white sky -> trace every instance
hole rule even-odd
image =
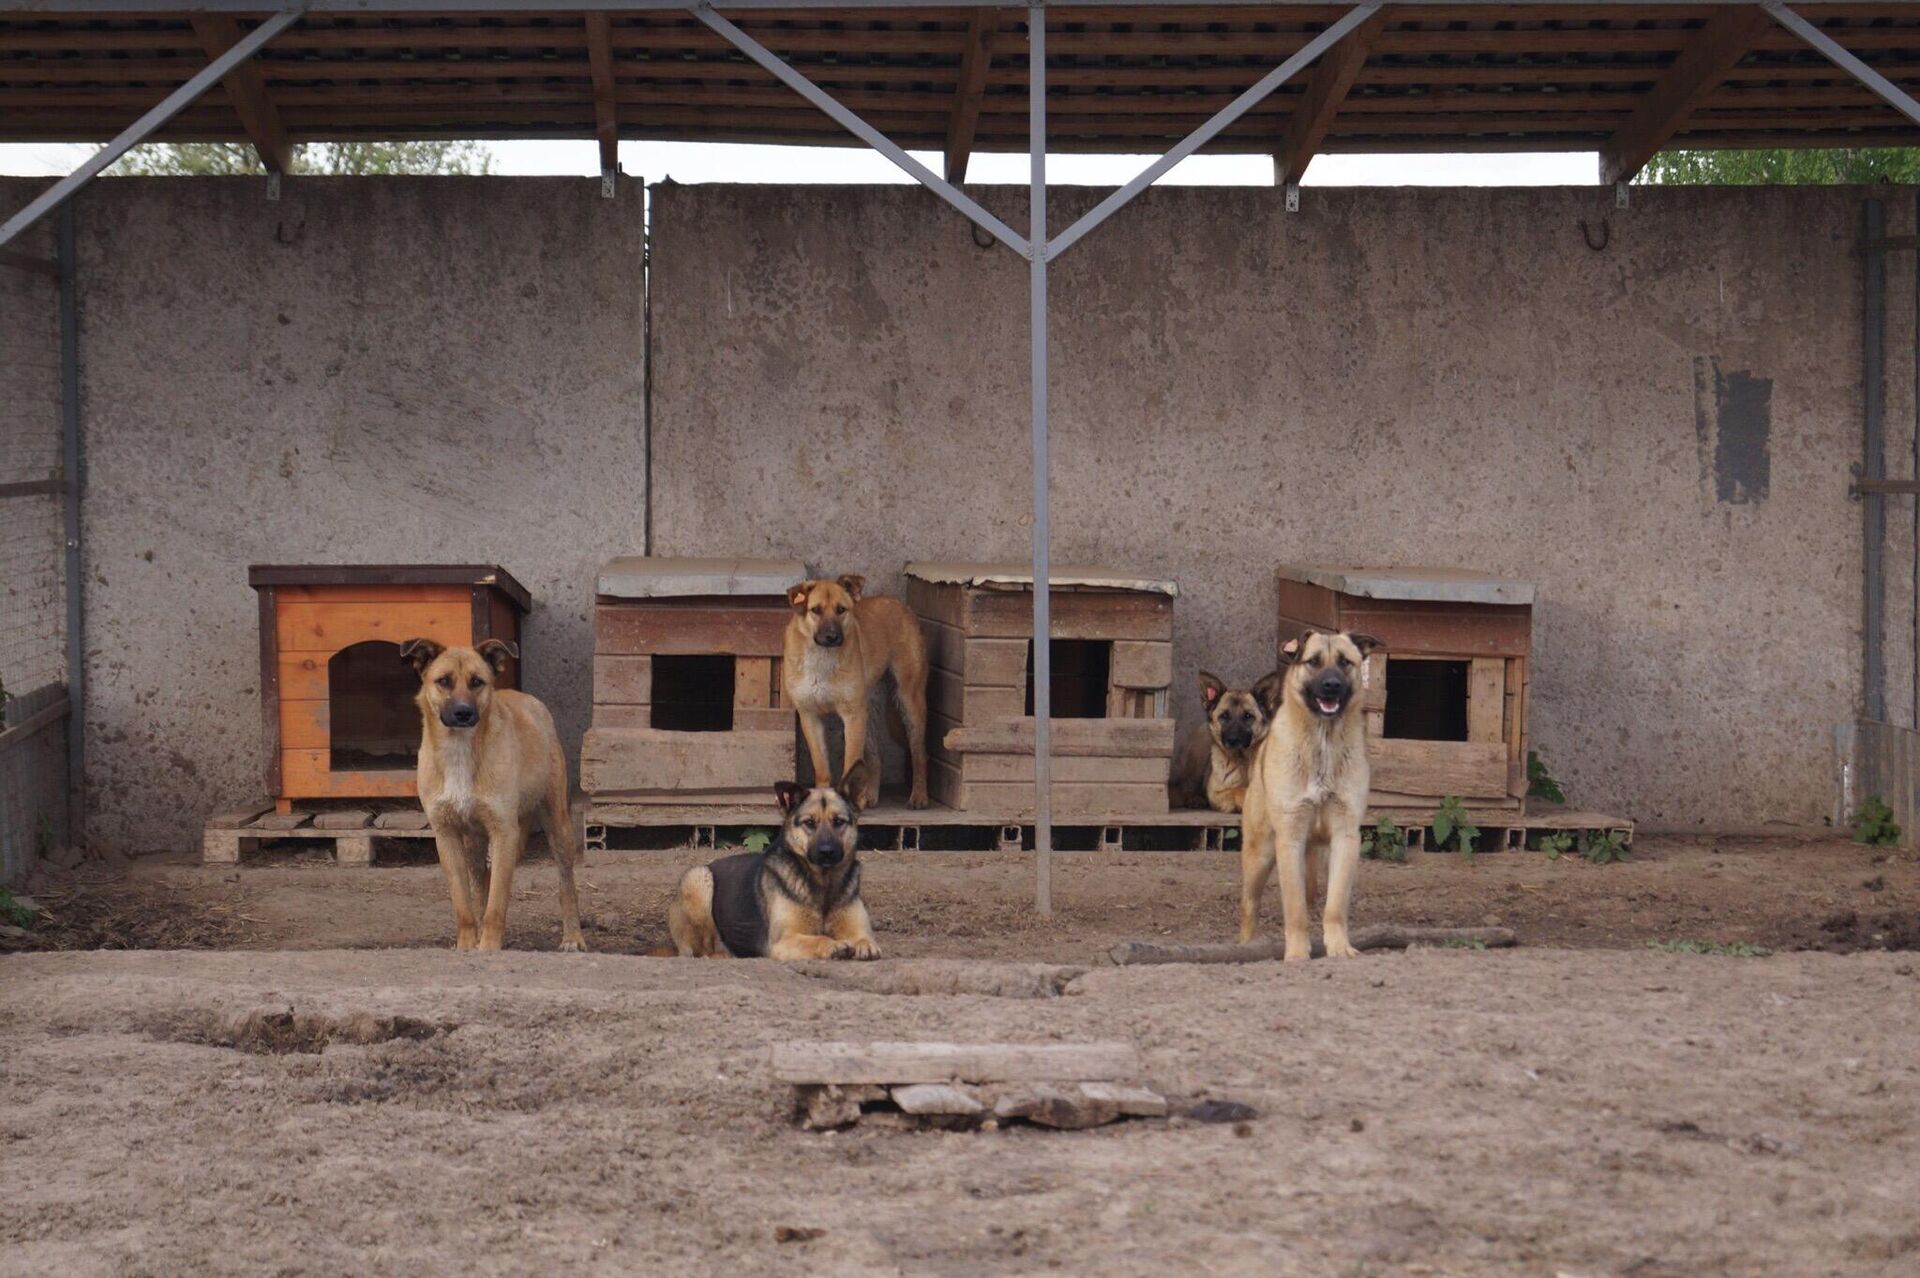
[[[849,183],[906,182],[912,180],[878,154],[861,147],[809,147],[693,143],[622,142],[619,153],[624,172],[653,182],[670,176],[675,182]],[[1481,154],[1320,156],[1311,163],[1304,185],[1596,185],[1598,164],[1594,153],[1526,153],[1502,155]],[[510,141],[489,143],[496,173],[522,175],[597,175],[596,144],[585,141]],[[1272,185],[1272,163],[1263,156],[1192,156],[1161,179],[1163,183],[1207,185]],[[1050,184],[1117,186],[1134,176],[1152,157],[1056,155],[1047,160]],[[95,148],[81,144],[0,144],[0,174],[58,176],[76,168]],[[969,183],[1026,183],[1028,159],[1023,155],[975,155],[969,170]],[[916,151],[916,157],[938,172],[940,156]]]

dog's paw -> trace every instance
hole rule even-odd
[[[581,953],[588,952],[584,940],[576,939],[574,940],[563,940],[559,946],[559,951],[563,953]]]
[[[923,810],[930,807],[930,799],[924,791],[920,791],[912,793],[908,800],[908,808],[916,810]]]
[[[1328,937],[1325,943],[1327,958],[1359,958],[1359,953],[1346,937]]]
[[[860,961],[874,960],[881,957],[880,947],[870,938],[861,938],[844,944],[841,948],[845,952],[835,956]]]

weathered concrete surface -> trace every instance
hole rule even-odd
[[[588,618],[594,574],[607,558],[641,548],[644,520],[642,201],[602,199],[587,181],[489,179],[292,179],[275,206],[257,181],[110,180],[94,184],[79,205],[87,487],[85,517],[89,837],[116,849],[191,846],[198,819],[262,790],[256,595],[245,583],[248,562],[500,562],[528,586],[536,601],[525,631],[528,689],[551,704],[571,753],[585,728],[591,678]],[[0,184],[0,207],[16,207],[31,183]]]
[[[1175,577],[1180,711],[1193,714],[1196,666],[1250,680],[1272,664],[1275,566],[1287,562],[1460,566],[1535,582],[1538,592],[1532,725],[1535,741],[1577,802],[1676,827],[1820,822],[1830,813],[1832,727],[1855,714],[1860,692],[1861,520],[1846,487],[1861,444],[1859,190],[1637,190],[1626,212],[1601,190],[1316,190],[1289,216],[1275,191],[1177,188],[1151,192],[1065,256],[1053,271],[1054,555]],[[896,589],[906,559],[1021,557],[1029,542],[1025,264],[1003,248],[980,249],[961,218],[916,189],[783,189],[706,186],[655,191],[654,382],[656,545],[661,554],[792,555]],[[1888,448],[1898,475],[1911,424],[1912,272],[1890,264]],[[1882,188],[1891,226],[1911,226],[1912,192]],[[1899,589],[1911,559],[1890,557],[1891,607],[1910,609]],[[997,190],[987,202],[1023,226],[1021,195]],[[1092,201],[1078,191],[1057,196],[1059,227]],[[1910,668],[1904,639],[1888,662],[1896,691]]]

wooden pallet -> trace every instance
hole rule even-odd
[[[609,850],[609,829],[641,828],[685,831],[684,847],[716,848],[719,830],[777,826],[778,814],[770,803],[733,807],[679,805],[594,804],[586,809],[585,846],[589,852]],[[866,844],[870,850],[920,851],[926,829],[967,830],[991,834],[994,851],[1017,851],[1032,844],[1033,817],[1016,812],[995,815],[936,806],[917,811],[890,800],[861,813],[861,824],[882,837]],[[1054,826],[1098,831],[1098,851],[1125,851],[1128,831],[1186,831],[1192,850],[1224,850],[1241,828],[1239,814],[1177,809],[1164,813],[1057,817]],[[1533,813],[1469,808],[1466,816],[1483,831],[1482,851],[1524,848],[1531,834],[1554,831],[1617,833],[1630,845],[1635,825],[1630,820],[1594,813],[1557,810]],[[1427,833],[1435,812],[1431,809],[1390,809],[1369,814],[1362,827],[1371,829],[1380,816],[1389,816],[1407,832],[1409,849],[1427,849]]]
[[[279,812],[270,804],[263,803],[211,816],[203,833],[203,862],[210,864],[236,864],[241,860],[242,844],[255,845],[281,839],[332,840],[336,862],[345,865],[373,865],[375,838],[430,839],[434,836],[424,812],[417,808],[380,812],[361,809]]]

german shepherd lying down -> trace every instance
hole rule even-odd
[[[861,794],[866,763],[856,760],[837,789],[823,786],[806,789],[788,781],[776,785],[776,798],[785,817],[779,837],[766,852],[730,855],[687,871],[670,908],[668,922],[674,953],[681,957],[770,957],[776,959],[874,959],[881,957],[860,892],[860,869],[857,859],[858,805],[847,796]]]

